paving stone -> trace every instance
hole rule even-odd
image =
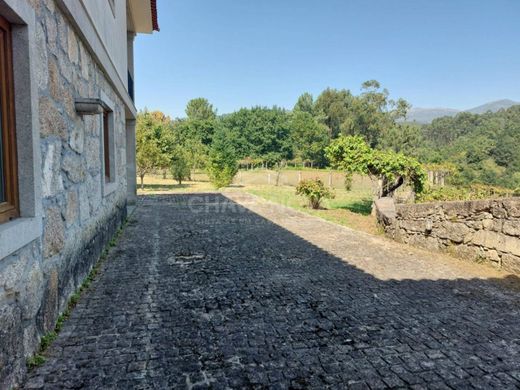
[[[48,350],[49,360],[29,375],[25,388],[162,388],[217,389],[238,388],[323,389],[363,388],[376,389],[399,387],[434,389],[481,387],[514,388],[520,386],[520,311],[516,293],[496,286],[492,280],[454,279],[385,280],[375,277],[331,254],[328,247],[321,248],[221,195],[162,195],[142,197],[129,225],[101,268],[99,276],[79,302],[55,343]],[[455,294],[453,290],[472,291],[493,285],[497,294]],[[321,231],[322,221],[309,217],[299,226]],[[272,214],[286,212],[281,208],[271,210]],[[511,296],[516,299],[497,299]],[[285,218],[296,218],[292,213]]]

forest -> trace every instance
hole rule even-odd
[[[418,182],[424,179],[418,165],[425,170],[440,170],[446,173],[449,186],[466,187],[477,184],[516,189],[520,187],[520,154],[517,149],[520,144],[520,105],[494,113],[489,112],[481,115],[461,113],[454,117],[439,118],[427,125],[406,122],[406,115],[411,105],[403,99],[392,99],[389,92],[376,80],[364,82],[357,96],[348,90],[327,88],[315,98],[310,93],[302,93],[291,110],[276,107],[260,107],[244,108],[229,114],[219,115],[207,98],[197,98],[188,102],[185,117],[172,119],[158,111],[145,110],[139,113],[137,124],[137,155],[138,175],[142,178],[153,170],[168,170],[180,182],[188,177],[193,169],[205,169],[218,186],[226,186],[239,168],[302,166],[321,168],[331,167],[340,168],[350,172],[382,175],[386,173],[390,189],[405,179]],[[340,153],[357,153],[355,162],[341,157],[340,161],[333,154]],[[370,165],[365,159],[374,160]]]

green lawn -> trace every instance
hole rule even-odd
[[[295,187],[283,186],[246,186],[241,189],[244,191],[256,195],[270,201],[284,205],[357,230],[361,230],[373,234],[377,234],[378,230],[375,218],[371,216],[372,197],[369,189],[362,189],[351,191],[335,189],[336,198],[323,201],[322,209],[314,210],[307,206],[305,198],[295,195]]]

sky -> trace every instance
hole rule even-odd
[[[520,102],[520,0],[158,0],[159,33],[137,36],[135,46],[135,76],[136,104],[139,109],[160,110],[173,117],[183,117],[186,104],[191,98],[206,97],[217,109],[219,114],[229,113],[243,107],[275,105],[291,109],[301,93],[309,92],[316,96],[327,87],[348,89],[358,95],[362,81],[376,79],[389,90],[392,98],[402,97],[416,107],[444,107],[466,109],[495,100],[507,98]]]

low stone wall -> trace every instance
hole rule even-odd
[[[465,201],[399,205],[394,205],[393,200],[388,198],[384,198],[376,201],[376,214],[379,222],[383,227],[388,236],[398,241],[428,249],[445,251],[457,257],[472,260],[489,262],[515,273],[520,273],[520,198],[492,200]]]

